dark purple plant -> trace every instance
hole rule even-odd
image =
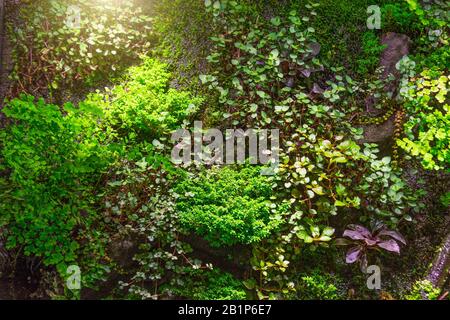
[[[335,245],[353,245],[348,251],[346,255],[346,263],[351,264],[360,261],[362,268],[367,267],[367,255],[370,250],[376,250],[380,251],[380,249],[400,254],[400,247],[399,243],[406,245],[406,240],[398,231],[388,230],[386,226],[382,224],[377,225],[372,232],[360,225],[353,224],[346,227],[348,228],[343,232],[343,236],[350,239],[340,238],[335,240]]]

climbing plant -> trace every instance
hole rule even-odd
[[[405,59],[399,63],[399,68],[403,70],[405,76],[402,84],[401,93],[406,105],[406,109],[408,114],[408,120],[405,125],[406,137],[397,141],[398,145],[407,152],[413,156],[419,158],[424,168],[434,170],[447,169],[450,162],[450,139],[449,135],[450,121],[450,109],[448,100],[449,78],[442,71],[425,69],[417,76],[414,71],[408,71],[408,61],[410,66],[413,61]]]
[[[33,295],[78,299],[86,294],[128,299],[337,299],[377,297],[419,299],[425,291],[433,300],[441,294],[426,282],[416,282],[409,294],[403,289],[392,293],[383,291],[400,286],[395,280],[380,293],[366,289],[367,265],[374,263],[402,273],[394,279],[405,279],[405,266],[415,269],[406,276],[410,280],[426,268],[423,252],[415,253],[419,246],[427,247],[424,254],[434,251],[432,237],[445,231],[437,222],[446,221],[444,208],[450,200],[444,184],[449,162],[448,45],[448,5],[445,1],[378,0],[382,15],[382,31],[366,29],[366,13],[370,0],[315,1],[211,0],[112,1],[94,0],[22,0],[10,5],[17,17],[8,26],[13,49],[12,87],[0,115],[0,233],[6,249],[28,268],[28,263],[39,265],[39,291]],[[279,144],[259,153],[278,156],[269,170],[248,160],[231,164],[177,163],[170,158],[175,144],[170,139],[174,131],[191,127],[201,121],[208,128],[254,130],[271,129],[271,139],[279,132]],[[410,38],[410,54],[402,59],[390,77],[378,66],[386,46],[380,43],[385,32],[401,32]],[[69,266],[82,269],[82,290],[67,288]],[[374,144],[370,131],[385,130],[386,142]],[[433,189],[437,174],[444,183],[426,196],[422,188]],[[104,291],[84,290],[100,286]],[[382,279],[394,278],[386,271]]]
[[[220,1],[205,3],[213,17],[219,34],[212,38],[214,45],[208,60],[215,72],[200,76],[201,81],[216,96],[219,107],[214,116],[232,126],[280,127],[281,144],[280,151],[280,164],[275,174],[277,201],[289,206],[289,212],[283,216],[284,221],[279,230],[267,239],[261,239],[259,244],[254,246],[251,264],[255,274],[246,281],[248,288],[254,290],[259,298],[285,298],[295,296],[296,288],[300,286],[300,281],[295,279],[302,251],[330,247],[331,240],[337,235],[336,230],[344,227],[333,217],[338,216],[345,221],[360,221],[365,224],[381,220],[395,229],[404,222],[412,221],[415,215],[422,207],[419,200],[423,193],[412,189],[403,181],[401,168],[395,167],[390,157],[378,157],[379,150],[373,145],[356,143],[363,137],[363,129],[353,126],[349,121],[356,118],[355,124],[367,122],[362,116],[366,99],[373,95],[376,99],[375,108],[381,108],[387,104],[392,106],[387,112],[375,120],[380,124],[385,121],[395,112],[396,106],[392,96],[387,95],[383,87],[392,79],[381,80],[370,78],[363,81],[354,80],[340,68],[326,68],[320,58],[320,46],[315,38],[315,30],[310,25],[316,14],[315,8],[319,5],[313,3],[306,5],[308,14],[300,15],[295,5],[279,16],[274,15],[264,18],[254,14],[256,8],[246,2]],[[215,188],[207,188],[210,197]],[[323,77],[329,72],[334,74],[330,77]]]

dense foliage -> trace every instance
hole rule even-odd
[[[445,169],[450,160],[450,106],[448,102],[449,77],[444,75],[442,71],[433,71],[426,68],[420,75],[412,77],[410,82],[406,82],[403,88],[403,94],[410,117],[408,121],[405,125],[407,136],[402,140],[397,142],[400,146],[413,156],[418,156],[422,161],[423,166],[428,169]]]
[[[15,81],[15,85],[12,89],[14,94],[18,92],[27,92],[33,94],[40,94],[45,89],[49,88],[58,93],[64,89],[71,88],[75,85],[89,85],[100,81],[138,59],[140,54],[145,53],[150,49],[151,39],[151,18],[144,14],[140,8],[133,5],[133,1],[124,1],[118,5],[99,0],[91,1],[81,1],[67,0],[61,1],[45,0],[33,1],[22,3],[19,9],[22,23],[10,25],[12,40],[15,45],[13,54],[16,61],[15,67],[12,77]]]
[[[448,4],[441,1],[379,1],[382,30],[368,30],[366,24],[368,0],[320,1],[175,0],[107,2],[78,0],[23,1],[15,7],[19,23],[9,25],[14,49],[11,91],[1,112],[4,118],[0,135],[0,245],[3,238],[10,253],[39,260],[41,279],[53,278],[52,286],[40,280],[48,295],[82,298],[87,287],[107,288],[100,297],[139,299],[337,299],[356,298],[380,298],[385,292],[371,291],[366,287],[366,266],[373,264],[396,270],[404,268],[403,259],[418,259],[410,249],[426,229],[424,221],[446,220],[442,217],[450,197],[446,185],[433,189],[439,175],[449,174],[450,110],[448,96]],[[218,129],[278,129],[280,134],[279,163],[271,176],[261,175],[262,166],[245,163],[229,165],[192,163],[181,165],[171,161],[172,132],[190,127],[197,121]],[[402,32],[410,38],[410,54],[397,61],[395,74],[383,76],[380,56],[388,46],[380,41],[385,32]],[[412,274],[408,280],[411,288],[394,288],[396,296],[409,299],[438,298],[441,291],[422,279],[423,274]],[[82,290],[68,290],[65,284],[69,265],[82,268]],[[381,131],[391,128],[388,139],[374,142],[366,135],[370,128]],[[429,262],[419,261],[420,268]]]
[[[258,166],[237,171],[227,168],[209,171],[205,174],[201,174],[193,179],[188,179],[179,185],[175,190],[179,195],[177,206],[180,216],[180,221],[182,225],[208,240],[214,246],[256,243],[267,237],[272,233],[276,231],[281,222],[284,209],[272,201],[272,182],[265,176],[261,176]]]
[[[2,222],[7,228],[7,244],[8,248],[22,247],[25,254],[41,257],[46,265],[55,265],[63,275],[68,265],[76,261],[79,255],[84,252],[87,259],[99,259],[102,255],[102,244],[104,240],[95,227],[98,217],[92,205],[95,186],[99,184],[101,175],[114,158],[104,143],[107,138],[103,133],[97,131],[95,124],[98,118],[97,110],[81,107],[77,110],[69,103],[64,106],[64,114],[58,106],[47,104],[41,99],[36,101],[32,96],[23,95],[20,99],[14,99],[2,110],[12,123],[1,134],[1,169],[9,171],[7,177],[2,179],[2,192],[1,197]]]

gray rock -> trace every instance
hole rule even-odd
[[[381,124],[366,125],[362,126],[364,129],[364,139],[360,140],[361,143],[388,143],[392,137],[395,130],[395,115],[388,119],[388,120]]]
[[[410,38],[408,36],[391,32],[388,32],[381,37],[381,43],[386,46],[386,47],[381,56],[380,60],[380,64],[384,69],[383,74],[383,78],[387,78],[391,73],[397,79],[401,76],[396,68],[397,62],[401,60],[404,56],[409,54],[409,49],[411,42]]]
[[[319,43],[315,42],[309,45],[309,49],[311,50],[311,57],[313,58],[319,55],[319,54],[321,50],[321,45]]]
[[[383,35],[381,41],[386,47],[380,58],[380,65],[383,69],[382,78],[387,79],[391,74],[395,79],[389,82],[388,83],[385,88],[386,92],[390,92],[394,97],[397,90],[400,74],[395,65],[406,55],[408,55],[411,42],[410,38],[406,35],[390,32]],[[364,130],[364,139],[360,142],[381,143],[386,144],[394,134],[395,128],[395,117],[393,116],[384,123],[379,125],[373,125],[361,126]],[[369,114],[380,114],[380,110],[374,108],[376,101],[374,97],[368,97],[366,100],[366,107]],[[381,114],[388,110],[382,110]]]
[[[450,232],[445,239],[437,252],[430,269],[427,276],[427,280],[428,280],[432,283],[434,287],[439,288],[443,286],[447,279],[449,274],[450,266]]]
[[[12,53],[12,49],[11,44],[8,40],[5,24],[6,18],[6,0],[0,0],[0,110],[3,106],[3,102],[9,88],[10,84],[9,75],[12,70],[13,66],[12,58],[11,57]],[[2,115],[0,112],[0,120],[2,119]]]
[[[114,241],[110,244],[109,250],[112,258],[121,266],[125,268],[130,267],[133,263],[133,258],[135,254],[136,254],[138,250],[137,245],[133,240],[129,239],[121,239]]]

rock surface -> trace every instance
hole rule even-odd
[[[386,91],[392,93],[394,97],[397,90],[400,74],[396,68],[396,64],[406,55],[408,54],[411,41],[406,35],[389,32],[382,36],[381,43],[386,46],[380,58],[380,65],[383,69],[382,79],[385,79],[392,75],[394,76],[395,80],[388,83],[386,87]],[[360,143],[378,143],[384,146],[391,144],[390,140],[394,133],[395,127],[395,117],[393,116],[381,125],[368,125],[362,126],[364,130],[364,138]],[[375,114],[380,112],[374,108],[373,109],[374,101],[370,96],[367,100],[367,109],[369,114]]]
[[[436,288],[441,288],[447,279],[449,274],[450,264],[450,233],[449,233],[443,243],[440,247],[433,262],[429,272],[427,278]]]
[[[0,0],[0,109],[2,108],[4,99],[9,86],[9,81],[8,76],[12,69],[11,54],[11,47],[6,35],[4,20],[6,12],[6,0]]]
[[[386,47],[381,56],[380,61],[380,65],[384,68],[383,73],[383,78],[387,78],[391,73],[398,79],[400,75],[396,67],[397,62],[402,59],[406,55],[408,55],[411,42],[410,38],[406,35],[390,32],[383,35],[381,39],[381,43],[386,46]]]

